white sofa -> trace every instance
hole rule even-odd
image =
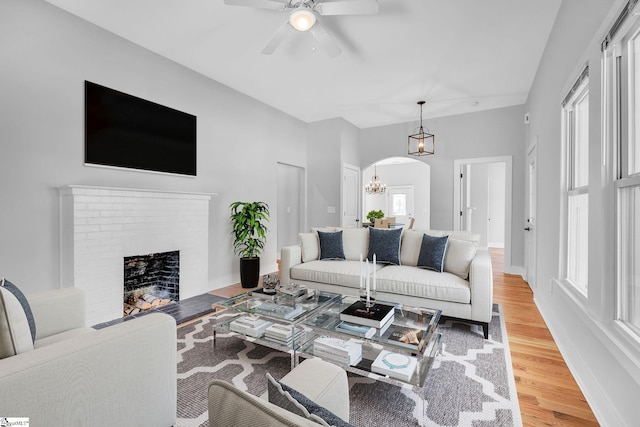
[[[173,317],[160,313],[147,315],[98,330],[85,326],[85,295],[79,288],[64,288],[26,296],[36,323],[36,339],[32,349],[0,359],[0,415],[4,417],[28,417],[32,426],[130,426],[169,427],[176,423],[177,388],[176,371],[176,325]]]
[[[488,337],[488,324],[491,320],[493,285],[491,258],[487,250],[477,249],[479,235],[467,232],[431,230],[407,230],[402,232],[399,259],[401,265],[377,265],[377,299],[385,301],[441,310],[443,315],[464,319],[482,325],[485,338]],[[360,255],[367,256],[369,243],[369,228],[330,228],[313,230],[309,233],[300,233],[300,245],[284,247],[281,252],[281,285],[287,285],[292,282],[312,288],[342,294],[358,295],[359,289]],[[425,233],[431,236],[449,236],[444,259],[444,272],[439,272],[417,267],[423,237]],[[341,231],[345,260],[319,260],[321,250],[316,231]]]

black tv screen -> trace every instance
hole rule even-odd
[[[90,82],[85,81],[85,163],[90,164],[196,176],[196,116],[189,114]]]

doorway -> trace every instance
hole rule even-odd
[[[304,169],[300,167],[278,162],[277,165],[277,251],[280,253],[281,248],[286,246],[298,244],[298,234],[304,230],[305,213],[304,202],[305,198]]]
[[[528,189],[528,196],[525,201],[526,225],[524,229],[525,233],[525,264],[524,279],[533,291],[536,286],[536,229],[537,217],[536,213],[537,199],[537,154],[536,143],[530,149],[527,155],[527,162],[528,168],[526,188]]]
[[[454,160],[454,230],[466,230],[481,234],[480,247],[504,247],[505,268],[509,268],[511,261],[511,216],[512,160],[512,156]]]
[[[360,179],[360,168],[356,166],[346,164],[343,164],[342,196],[342,206],[341,227],[357,227],[360,225],[359,210],[360,205],[359,201]]]
[[[410,219],[413,215],[414,209],[414,187],[412,184],[407,186],[389,186],[387,189],[387,208],[388,216],[395,217],[395,222],[405,227],[408,226]]]

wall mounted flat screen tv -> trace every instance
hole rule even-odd
[[[88,164],[196,176],[196,116],[102,86],[85,80],[85,163]]]

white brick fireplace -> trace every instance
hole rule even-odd
[[[61,280],[63,286],[75,286],[83,289],[87,297],[87,323],[91,325],[122,317],[123,305],[124,257],[171,251],[180,251],[180,300],[208,292],[208,235],[210,194],[204,194],[70,185],[59,189],[61,218]]]

